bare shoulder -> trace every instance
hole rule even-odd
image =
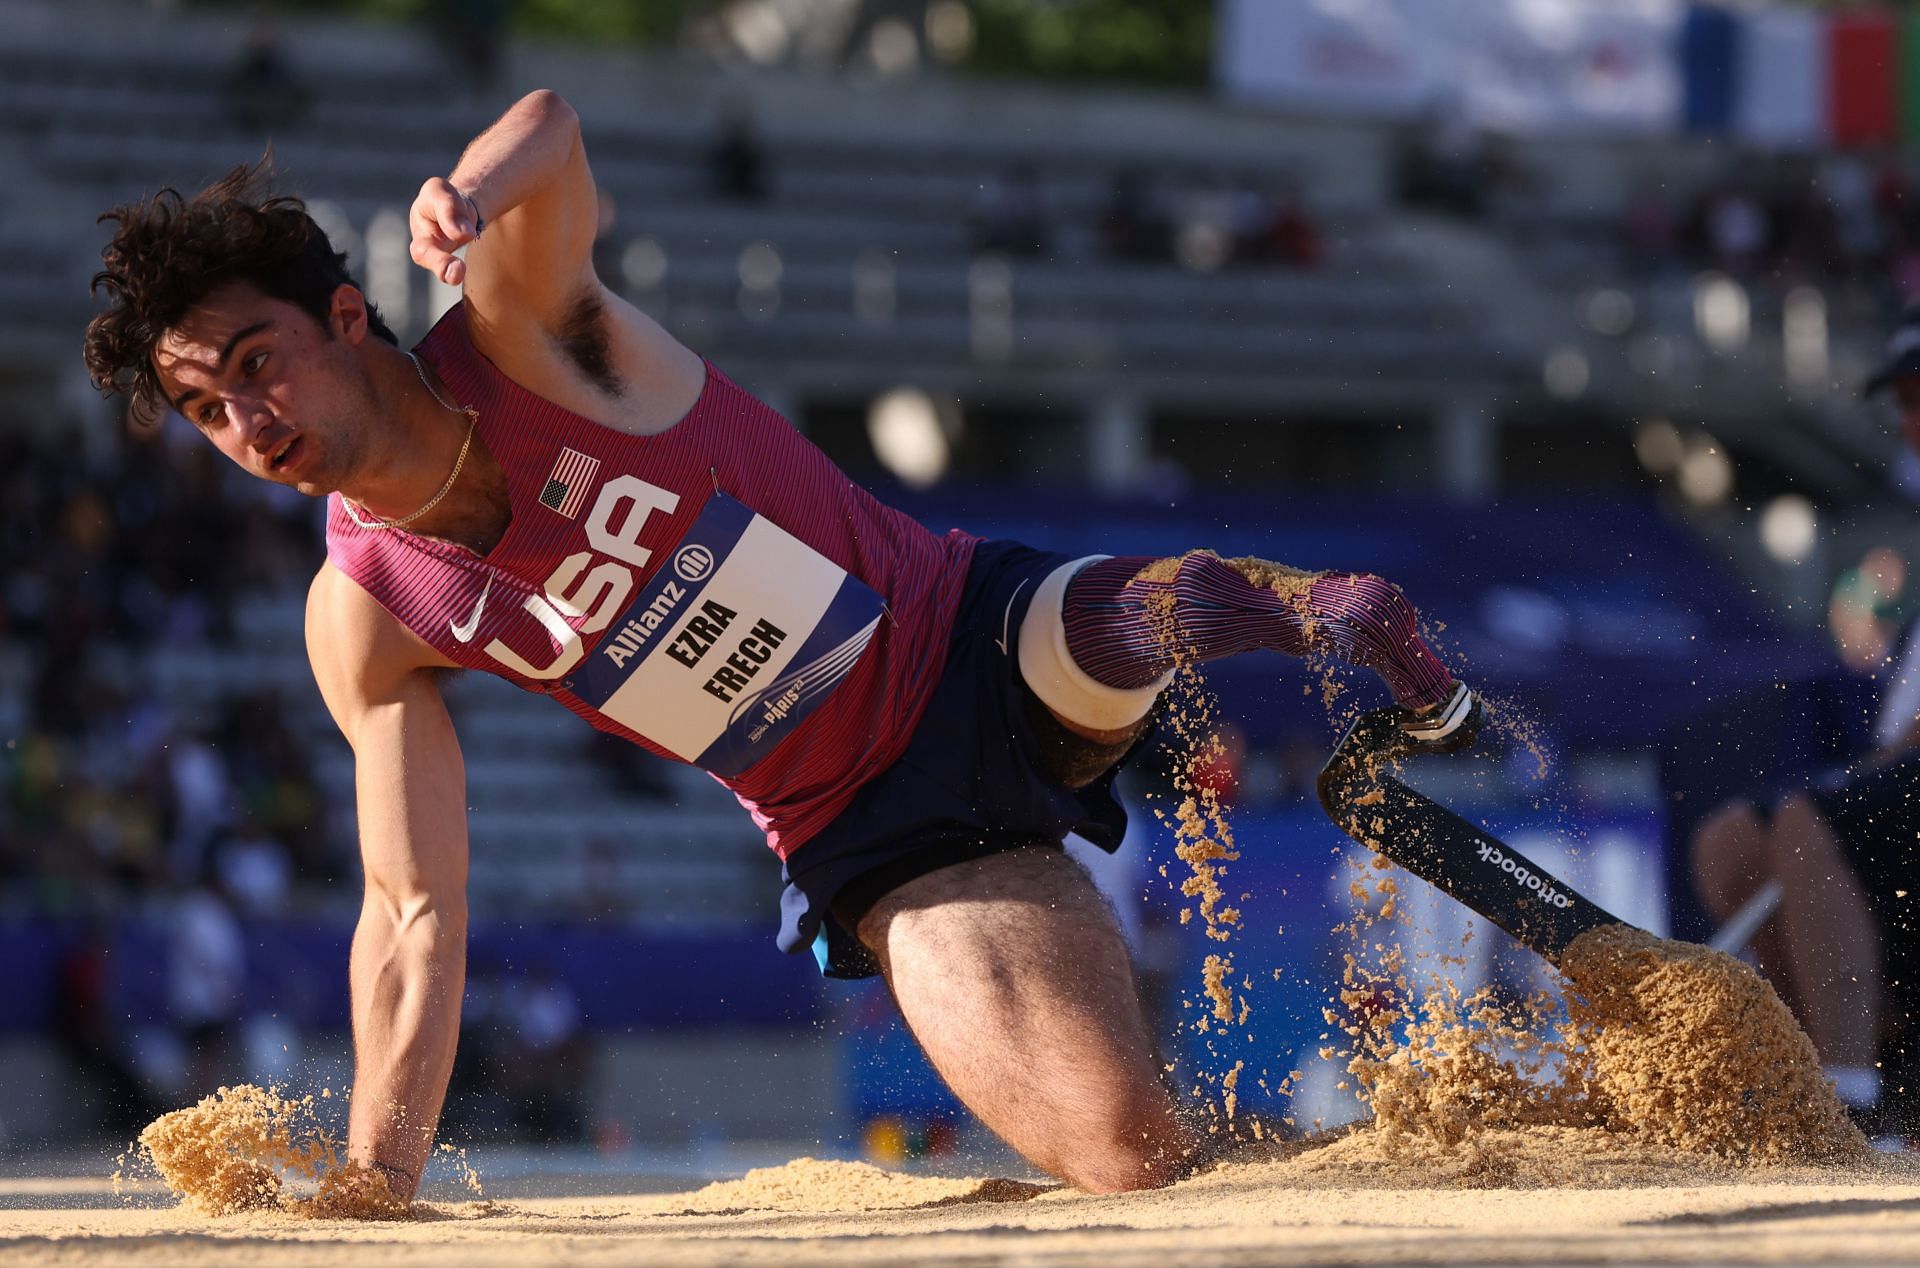
[[[328,562],[323,564],[310,586],[306,610],[305,631],[309,659],[324,698],[344,727],[341,713],[397,697],[406,684],[423,679],[425,671],[456,667],[387,612],[365,589]]]

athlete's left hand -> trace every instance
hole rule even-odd
[[[409,210],[410,255],[414,262],[451,287],[463,285],[466,274],[466,263],[453,253],[477,238],[481,222],[479,210],[470,196],[443,177],[435,176],[425,182]]]

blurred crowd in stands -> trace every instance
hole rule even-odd
[[[1861,282],[1875,288],[1890,287],[1889,300],[1903,302],[1920,293],[1920,203],[1910,175],[1896,158],[1843,154],[1818,157],[1785,154],[1766,160],[1737,157],[1696,189],[1676,191],[1648,185],[1635,192],[1626,210],[1622,229],[1630,263],[1643,274],[1669,267],[1715,268],[1739,279],[1773,278],[1783,283]]]
[[[54,938],[52,1039],[91,1090],[71,1128],[125,1132],[226,1082],[293,1077],[311,1049],[298,1019],[345,981],[337,954],[321,964],[260,941],[265,928],[348,928],[359,901],[350,810],[328,804],[282,686],[241,665],[260,637],[243,608],[249,596],[300,593],[321,553],[317,504],[241,475],[175,419],[156,429],[37,439],[22,426],[0,426],[0,546],[8,563],[0,591],[0,709],[7,741],[0,760],[0,920],[42,922]],[[468,1136],[579,1137],[584,1130],[574,1063],[581,1042],[579,1001],[549,969],[480,963],[470,979],[461,1077],[479,1090],[459,1111]],[[235,664],[227,695],[163,680],[168,659]]]
[[[300,123],[308,114],[314,98],[314,86],[291,52],[272,7],[260,6],[252,14],[238,55],[232,60],[219,87],[229,122],[243,132],[265,136]],[[501,72],[505,25],[509,16],[507,0],[427,0],[417,15],[426,33],[438,44],[448,82],[464,95],[476,96],[494,91]]]
[[[1185,177],[1126,167],[1113,174],[1095,224],[1074,226],[1048,203],[1038,167],[1023,162],[1006,164],[976,192],[966,215],[975,252],[996,252],[1017,258],[1053,257],[1065,231],[1089,231],[1095,253],[1109,262],[1176,263],[1207,272],[1226,266],[1279,266],[1310,270],[1324,262],[1328,250],[1321,228],[1295,184],[1213,174]]]
[[[123,436],[97,454],[77,435],[66,442],[36,441],[18,429],[0,429],[0,533],[9,563],[0,600],[0,636],[9,648],[7,703],[17,714],[6,753],[7,798],[0,816],[0,893],[26,896],[47,911],[111,904],[155,889],[217,884],[251,907],[276,907],[297,879],[330,879],[341,871],[341,852],[314,786],[309,758],[288,728],[282,698],[266,683],[228,699],[172,700],[159,690],[143,652],[237,646],[235,605],[243,590],[285,590],[309,576],[318,545],[312,504],[233,487],[217,454],[203,445],[171,446],[162,433]]]
[[[310,755],[289,725],[285,702],[272,683],[244,683],[233,696],[183,699],[156,683],[154,653],[165,650],[221,655],[244,650],[235,607],[244,592],[300,584],[318,547],[311,506],[230,488],[218,455],[202,444],[171,445],[163,430],[106,438],[75,433],[39,440],[18,426],[0,427],[0,540],[8,563],[0,596],[0,703],[7,739],[0,763],[0,906],[9,916],[51,917],[84,932],[62,952],[57,993],[57,1035],[81,1063],[125,1094],[108,1099],[129,1113],[152,1096],[203,1085],[244,999],[246,948],[239,922],[288,912],[302,885],[335,881],[351,868],[341,829],[317,788]],[[160,922],[168,945],[164,1006],[170,1024],[142,1039],[113,1027],[104,1012],[110,949],[120,928],[134,920]]]
[[[1023,259],[1077,258],[1082,251],[1109,262],[1176,263],[1205,272],[1231,264],[1312,269],[1324,263],[1328,253],[1325,235],[1296,181],[1208,172],[1177,173],[1125,166],[1111,174],[1103,203],[1090,223],[1061,210],[1050,197],[1041,165],[1030,161],[1009,161],[981,183],[963,210],[972,250]],[[719,201],[743,204],[764,203],[772,185],[767,156],[749,107],[736,100],[724,106],[707,152],[708,193]]]
[[[1689,182],[1650,176],[1629,192],[1611,234],[1624,277],[1644,280],[1714,269],[1745,283],[1853,285],[1868,293],[1888,316],[1920,296],[1920,187],[1900,152],[1732,151],[1706,177]],[[1559,207],[1542,174],[1513,139],[1439,111],[1403,135],[1396,163],[1397,199],[1402,206],[1490,224],[1520,243],[1557,235],[1606,243],[1605,226],[1584,224],[1576,213]]]

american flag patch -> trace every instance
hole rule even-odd
[[[564,447],[539,496],[540,503],[569,519],[576,518],[592,485],[601,462],[570,448]]]

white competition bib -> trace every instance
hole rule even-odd
[[[668,751],[719,776],[736,776],[768,752],[822,702],[854,666],[876,630],[885,608],[879,595],[814,549],[738,502],[716,491],[669,560],[614,622],[564,685],[594,708]]]

